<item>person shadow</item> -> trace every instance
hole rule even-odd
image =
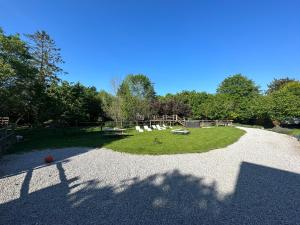
[[[123,181],[117,185],[108,185],[100,179],[79,183],[80,177],[67,178],[64,167],[65,160],[56,164],[60,179],[60,183],[34,192],[29,191],[32,173],[28,172],[22,185],[19,198],[0,205],[0,218],[1,224],[9,224],[13,225],[24,224],[111,224],[167,224],[171,225],[182,224],[269,224],[300,224],[300,194],[299,190],[300,175],[293,173],[246,162],[242,163],[234,192],[224,198],[220,198],[215,182],[208,184],[201,178],[192,175],[184,174],[177,170],[154,174],[144,179],[136,177]]]

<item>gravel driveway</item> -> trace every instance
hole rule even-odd
[[[66,224],[168,224],[172,225],[181,224],[228,224],[232,225],[251,224],[300,224],[300,144],[294,138],[284,135],[258,129],[242,128],[248,132],[238,142],[226,148],[199,154],[165,155],[161,156],[145,156],[120,153],[105,149],[72,148],[32,152],[20,155],[12,155],[2,158],[0,162],[0,224],[10,225],[27,224],[55,225]],[[43,165],[43,158],[50,153],[55,157],[56,163],[49,165]]]

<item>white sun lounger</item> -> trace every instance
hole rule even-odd
[[[157,125],[152,125],[153,130],[154,129],[159,129],[155,126]]]
[[[163,123],[163,127],[167,129],[169,128],[173,129],[172,128],[171,126],[167,126],[164,124]]]
[[[166,128],[164,127],[159,126],[161,125],[156,125],[159,130],[166,130]]]
[[[144,132],[144,130],[139,127],[141,126],[135,126],[135,129],[139,132]]]
[[[144,129],[148,131],[152,131],[151,127],[150,129],[146,124],[144,127]]]

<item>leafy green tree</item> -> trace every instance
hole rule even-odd
[[[86,87],[79,83],[74,84],[64,81],[59,85],[52,84],[49,88],[47,101],[48,103],[48,109],[43,114],[43,120],[50,119],[54,121],[59,124],[68,123],[66,124],[74,125],[78,122],[94,122],[99,120],[97,119],[103,115],[101,98],[100,100],[98,93],[94,87]]]
[[[86,87],[79,83],[75,84],[71,84],[65,81],[59,82],[58,74],[63,71],[59,66],[62,61],[59,50],[55,45],[55,43],[46,32],[37,32],[33,35],[29,35],[31,42],[31,48],[21,39],[19,35],[6,35],[0,28],[0,116],[9,116],[11,121],[17,122],[22,119],[27,123],[41,125],[43,122],[52,121],[59,124],[66,123],[73,126],[78,121],[95,121],[103,114],[101,98],[98,97],[98,93],[94,87]]]
[[[34,82],[33,82],[36,72],[34,68],[31,64],[31,60],[32,58],[28,50],[28,48],[25,42],[21,40],[19,35],[6,35],[1,28],[0,31],[0,108],[1,108],[0,112],[1,116],[9,116],[12,121],[17,122],[25,117],[30,120],[32,116],[36,111],[36,107],[32,103],[34,99],[35,95],[33,90]]]
[[[165,96],[164,97],[160,96],[157,101],[154,101],[152,107],[156,109],[157,109],[156,114],[161,115],[177,115],[183,117],[189,117],[191,114],[191,110],[190,106],[182,101],[178,100],[177,96],[175,96],[170,94]]]
[[[210,95],[204,103],[202,104],[201,109],[203,116],[204,117],[202,118],[215,120],[220,119],[236,119],[237,115],[234,111],[234,102],[229,94],[217,94],[215,95]]]
[[[203,114],[202,109],[202,105],[208,98],[209,96],[210,95],[204,92],[188,91],[184,91],[175,95],[175,98],[185,104],[186,104],[190,107],[191,111],[191,115],[190,115],[193,119],[197,119],[202,118]]]
[[[117,78],[113,78],[111,82],[112,90],[113,94],[111,94],[105,91],[101,91],[97,94],[100,98],[102,103],[102,107],[104,112],[102,116],[104,120],[108,120],[110,119],[114,121],[116,126],[123,126],[123,122],[125,119],[125,114],[122,107],[123,103],[123,99],[119,94],[118,96],[118,92],[120,88],[119,82]]]
[[[268,83],[268,87],[267,94],[270,94],[281,89],[284,85],[290,82],[294,82],[295,80],[296,79],[292,79],[288,77],[284,78],[278,79],[274,79],[269,85]]]
[[[217,90],[217,93],[223,94],[227,94],[231,96],[236,98],[257,96],[260,92],[259,91],[259,87],[251,80],[241,74],[236,74],[225,79],[219,86]]]
[[[249,123],[254,124],[261,125],[265,127],[272,127],[271,115],[270,113],[272,109],[272,100],[270,96],[268,95],[260,95],[255,97],[250,100],[245,114],[249,117],[247,118]]]
[[[233,103],[234,114],[236,115],[236,119],[237,121],[247,123],[251,119],[249,114],[249,110],[251,99],[256,97],[260,95],[259,87],[251,80],[244,76],[240,74],[236,74],[225,79],[220,85],[217,90],[217,93],[221,94],[225,94],[229,96]]]
[[[122,82],[118,91],[117,96],[120,96],[122,100],[122,110],[124,114],[126,119],[131,120],[135,120],[141,118],[148,117],[152,114],[151,107],[152,100],[153,102],[155,98],[155,93],[153,85],[148,77],[142,74],[138,74],[136,75],[130,74]]]
[[[300,83],[299,81],[295,81],[293,82],[289,82],[282,87],[277,91],[273,92],[270,96],[272,99],[272,103],[271,116],[274,121],[278,121],[282,123],[286,120],[292,118],[300,118]]]

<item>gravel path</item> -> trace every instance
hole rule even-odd
[[[294,138],[284,135],[258,129],[242,128],[248,132],[238,142],[226,148],[198,154],[151,156],[132,155],[104,149],[72,148],[32,152],[20,155],[12,155],[2,158],[0,162],[0,224],[10,225],[27,224],[83,224],[191,224],[228,224],[232,225],[251,224],[300,224],[300,144]],[[55,157],[56,163],[49,165],[43,165],[42,158],[50,153]]]

